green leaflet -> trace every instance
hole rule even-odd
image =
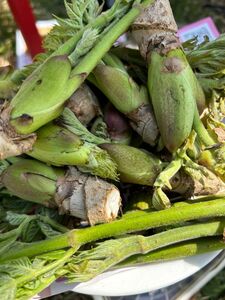
[[[9,211],[7,213],[6,220],[12,225],[17,226],[26,221],[30,218],[30,217],[24,214],[19,214]]]
[[[31,211],[32,211],[33,205],[34,204],[29,202],[16,198],[18,197],[9,196],[3,195],[1,201],[2,206],[5,211],[11,211],[13,212],[22,214],[25,213],[25,214],[30,212]]]
[[[198,47],[193,50],[188,52],[187,54],[187,58],[192,68],[196,69],[203,75],[207,77],[217,77],[225,68],[225,59],[224,55],[225,39],[225,34],[221,34],[217,39],[209,42],[200,44]]]
[[[38,225],[40,229],[45,236],[46,238],[50,238],[60,234],[60,232],[53,229],[50,225],[40,221],[38,221]]]
[[[49,238],[64,232],[68,231],[68,229],[47,216],[48,215],[40,215],[38,214],[34,215],[30,215],[20,214],[8,211],[6,217],[6,221],[8,221],[10,225],[16,226],[16,228],[12,227],[13,228],[8,228],[6,232],[0,234],[0,253],[5,253],[3,252],[10,248],[13,249],[12,247],[14,243],[17,244],[16,240],[19,239],[22,241],[27,243],[43,239],[43,237]]]
[[[16,292],[16,283],[14,279],[6,275],[0,275],[0,289],[1,299],[4,300],[15,300]]]
[[[21,237],[22,241],[27,242],[31,242],[36,240],[40,240],[42,238],[42,234],[40,237],[40,227],[38,225],[36,220],[32,220],[27,224],[25,225],[21,233]]]
[[[62,114],[61,120],[62,118],[63,126],[65,127],[70,131],[77,135],[78,136],[83,140],[90,143],[97,144],[101,144],[107,142],[107,140],[100,138],[96,136],[90,132],[88,130],[78,119],[75,115],[69,108],[65,108]]]
[[[76,250],[75,249],[71,249],[67,251],[54,251],[46,254],[42,256],[31,259],[25,257],[11,261],[7,263],[0,264],[0,291],[4,292],[6,288],[13,292],[12,294],[7,293],[6,295],[12,298],[3,298],[6,299],[19,299],[23,300],[28,299],[35,295],[46,287],[61,275],[63,275],[63,272],[59,270],[59,273],[57,270],[65,264],[69,260],[71,256]]]
[[[101,12],[101,8],[97,0],[91,1],[84,0],[80,1],[73,1],[70,4],[68,1],[64,1],[66,11],[69,18],[63,19],[56,16],[55,17],[58,22],[60,26],[56,25],[52,30],[46,37],[44,40],[44,48],[51,52],[56,50],[60,46],[68,39],[76,34],[86,26],[90,21],[95,19]]]
[[[28,257],[25,257],[14,260],[13,259],[13,264],[9,263],[1,265],[0,266],[0,274],[2,273],[6,273],[10,275],[11,277],[15,278],[21,275],[23,275],[30,271],[32,269],[32,265],[30,259],[26,258]]]
[[[74,51],[69,55],[69,59],[70,59],[72,65],[74,66],[78,63],[79,59],[87,53],[94,45],[99,37],[98,30],[96,29],[90,29],[90,28],[85,31],[84,31],[83,35],[81,39],[78,43]]]
[[[14,245],[16,240],[18,236],[16,234],[6,240],[1,241],[0,244],[0,255],[4,254],[7,251]]]

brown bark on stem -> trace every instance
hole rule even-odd
[[[171,50],[180,47],[180,42],[177,33],[178,29],[175,21],[173,15],[170,5],[169,0],[155,0],[153,4],[147,7],[139,17],[135,21],[132,26],[132,33],[139,46],[141,54],[146,60],[149,53],[152,49],[157,50],[161,53],[166,53]]]
[[[61,213],[67,213],[71,215],[88,221],[91,226],[98,223],[105,223],[114,220],[117,216],[121,203],[120,192],[114,185],[96,177],[90,176],[86,174],[80,172],[75,168],[70,168],[65,177],[59,179],[57,183],[58,187],[55,199]]]
[[[207,169],[207,173],[204,174],[203,172],[199,173],[197,171],[187,167],[186,172],[182,170],[175,175],[170,181],[172,188],[173,191],[183,195],[187,197],[205,195],[209,195],[224,194],[225,192],[225,185],[221,179],[213,173]]]
[[[17,156],[27,152],[31,150],[34,143],[36,139],[36,135],[34,134],[24,135],[20,135],[16,133],[14,129],[10,126],[8,118],[9,114],[9,109],[3,104],[0,108],[0,114],[1,112],[0,121],[0,160],[2,160],[8,157]]]

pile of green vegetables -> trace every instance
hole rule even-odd
[[[7,66],[0,70],[0,277],[1,299],[29,299],[60,277],[66,277],[72,282],[86,281],[111,268],[174,259],[225,248],[223,237],[225,225],[225,111],[225,61],[224,57],[225,36],[221,35],[217,40],[198,44],[197,38],[181,44],[177,36],[177,26],[168,0],[117,0],[111,8],[105,11],[98,1],[73,0],[64,3],[68,18],[57,18],[58,23],[44,40],[45,53],[38,55],[33,64],[21,70],[13,70]],[[119,43],[118,39],[125,33],[129,43]]]

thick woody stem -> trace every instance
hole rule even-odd
[[[156,0],[153,4],[148,6],[143,12],[135,21],[132,26],[132,33],[140,48],[140,52],[146,60],[150,50],[157,50],[162,53],[166,53],[171,50],[180,47],[180,43],[177,34],[177,25],[174,19],[172,11],[170,5],[169,0]]]
[[[75,168],[71,167],[65,175],[65,169],[55,168],[51,167],[38,161],[25,159],[18,159],[18,161],[8,166],[3,166],[3,170],[0,177],[0,184],[11,194],[25,200],[34,202],[45,206],[58,208],[62,214],[68,214],[88,221],[91,225],[108,222],[116,218],[118,213],[121,201],[119,190],[114,185],[95,177],[80,172]]]
[[[55,199],[61,213],[67,213],[73,216],[75,216],[88,221],[91,225],[108,222],[114,220],[117,216],[120,206],[121,202],[120,193],[118,189],[113,185],[99,178],[87,175],[80,172],[75,168],[70,168],[65,177],[59,178],[57,185],[58,186],[56,195]]]
[[[173,191],[183,195],[187,197],[205,195],[224,194],[225,190],[225,185],[221,179],[212,172],[206,168],[199,168],[199,170],[189,167],[185,167],[184,169],[179,171],[170,181]]]

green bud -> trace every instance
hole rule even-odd
[[[188,63],[181,49],[169,51],[166,55],[161,55],[156,52],[152,52],[151,57],[151,62],[149,66],[148,85],[157,122],[165,147],[172,153],[176,151],[184,142],[189,135],[192,129],[193,122],[196,103],[196,84],[193,88],[193,72]]]
[[[32,150],[28,154],[33,157],[37,159],[52,165],[57,166],[63,166],[67,165],[72,166],[77,166],[83,171],[99,176],[103,178],[108,178],[116,180],[117,178],[116,164],[112,160],[106,151],[93,144],[82,141],[79,137],[68,130],[62,127],[58,126],[54,124],[49,124],[44,126],[37,131],[37,139],[34,145]]]
[[[3,185],[11,194],[19,197],[23,199],[45,205],[46,206],[55,206],[54,199],[55,194],[56,190],[56,183],[58,176],[65,174],[62,170],[58,170],[37,161],[25,159],[21,159],[16,162],[8,167],[1,175],[1,181]]]
[[[50,121],[59,116],[63,108],[62,106],[68,97],[65,97],[65,89],[71,73],[71,66],[67,56],[54,56],[47,61],[42,67],[40,72],[35,72],[25,79],[18,92],[12,100],[10,104],[10,123],[15,128],[17,133],[28,134],[33,132]]]
[[[121,181],[126,182],[143,185],[153,186],[155,180],[159,174],[162,170],[163,166],[162,162],[155,156],[150,153],[141,150],[130,146],[119,144],[111,144],[102,144],[101,148],[105,149],[115,162],[117,165],[118,173],[119,171]]]
[[[155,209],[158,210],[167,209],[171,207],[171,204],[169,199],[166,194],[165,194],[161,188],[156,188],[153,194],[152,203]]]
[[[97,86],[107,97],[114,106],[121,112],[125,114],[129,113],[137,109],[140,105],[149,103],[148,96],[145,89],[140,88],[125,71],[123,71],[120,69],[102,64],[100,64],[94,69],[93,73],[96,80]]]

